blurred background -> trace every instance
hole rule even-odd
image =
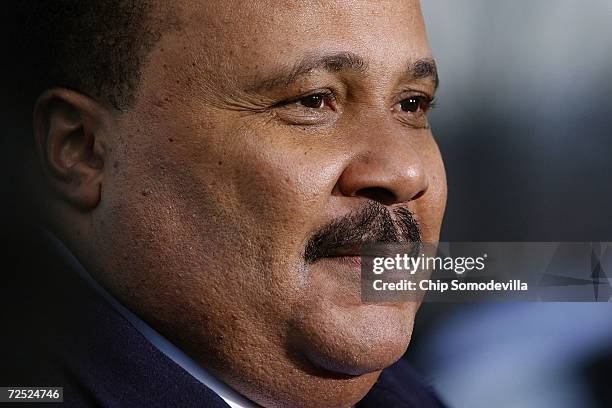
[[[608,0],[495,0],[421,0],[431,46],[439,67],[441,82],[437,106],[429,118],[446,162],[449,196],[441,241],[612,241],[612,140],[612,1]],[[424,303],[416,322],[415,332],[407,357],[432,383],[450,407],[612,407],[612,303],[504,303],[460,304]]]

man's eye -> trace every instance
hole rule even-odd
[[[300,98],[294,102],[305,107],[314,109],[318,109],[322,108],[328,104],[327,95],[321,94],[313,94]]]
[[[281,120],[288,124],[301,125],[319,125],[327,123],[338,117],[337,106],[335,94],[332,90],[328,89],[311,90],[309,94],[305,94],[280,102],[273,106],[275,114]]]
[[[409,112],[416,113],[420,111],[426,113],[430,109],[432,105],[432,101],[430,99],[423,96],[412,96],[401,101],[395,105],[394,109],[403,112]]]

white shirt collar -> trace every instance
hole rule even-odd
[[[238,393],[209,373],[185,353],[121,304],[94,279],[66,246],[51,232],[44,230],[46,234],[57,250],[80,276],[89,284],[117,311],[125,318],[155,347],[200,382],[218,395],[232,408],[256,408],[255,404]]]

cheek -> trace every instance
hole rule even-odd
[[[427,157],[428,167],[429,181],[432,197],[436,204],[435,204],[438,209],[443,212],[446,204],[447,190],[447,182],[444,164],[438,147],[436,143],[432,140],[432,146]]]
[[[443,161],[438,147],[433,138],[430,138],[427,144],[423,149],[422,161],[428,178],[428,185],[426,193],[410,205],[417,215],[421,228],[423,242],[438,242],[440,231],[445,209],[447,196],[447,188],[445,171]]]
[[[283,242],[283,246],[301,251],[312,228],[318,223],[322,209],[327,203],[337,177],[337,165],[320,151],[295,144],[281,135],[274,141],[269,141],[270,136],[250,136],[244,148],[249,154],[240,158],[241,165],[237,168],[233,178],[236,188],[236,201],[242,203],[244,215],[251,218],[253,223],[260,226],[260,233],[266,234],[269,242]]]
[[[177,290],[185,294],[184,298],[198,300],[205,297],[205,303],[212,305],[214,293],[255,293],[241,307],[254,310],[274,310],[281,318],[283,308],[289,313],[292,298],[297,298],[303,284],[302,255],[306,238],[317,223],[335,182],[337,161],[322,149],[311,149],[295,139],[271,130],[235,129],[221,124],[217,127],[181,126],[179,120],[155,122],[154,118],[148,131],[137,132],[133,129],[123,132],[134,135],[118,146],[116,157],[119,167],[111,172],[100,221],[111,222],[114,226],[105,225],[105,236],[113,236],[113,248],[107,252],[116,254],[123,271],[137,270],[155,285],[148,289],[130,273],[120,278],[139,293],[153,293],[158,299],[172,296]],[[278,298],[286,299],[282,304],[275,302]],[[237,303],[227,307],[234,309],[241,305]],[[225,304],[224,299],[217,299],[218,304]]]

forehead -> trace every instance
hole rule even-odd
[[[175,51],[174,60],[185,62],[186,57],[203,69],[207,67],[231,76],[233,72],[242,75],[246,72],[273,70],[280,65],[289,65],[305,56],[315,53],[327,54],[350,51],[363,57],[374,70],[378,67],[405,66],[406,61],[431,57],[418,0],[358,1],[294,1],[278,0],[236,1],[230,0],[203,2],[185,1],[179,2],[178,12],[181,28],[162,39],[162,46],[167,51]]]

